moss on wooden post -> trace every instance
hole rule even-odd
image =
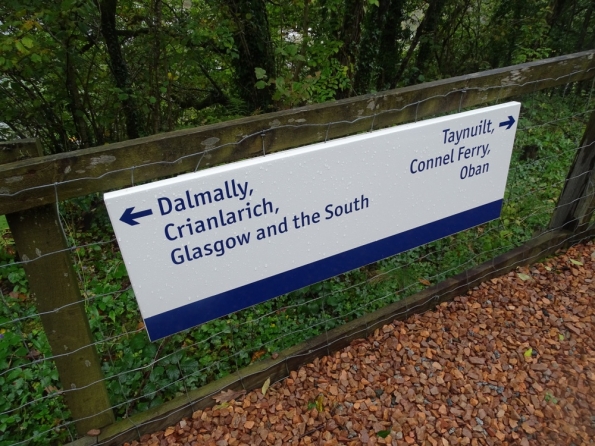
[[[103,427],[114,422],[114,417],[88,321],[67,243],[59,221],[59,216],[55,204],[48,204],[6,215],[19,254],[29,281],[29,288],[50,344],[63,388],[65,400],[75,422],[78,433],[83,435],[91,429]],[[14,154],[26,153],[33,157],[40,145],[38,141],[32,139],[25,150],[12,151]]]

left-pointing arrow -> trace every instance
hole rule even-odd
[[[150,209],[133,213],[135,207],[131,207],[126,209],[119,220],[132,226],[140,224],[136,220],[136,219],[151,215],[153,214],[152,210]]]

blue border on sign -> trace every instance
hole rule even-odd
[[[149,336],[153,341],[265,301],[272,298],[391,256],[498,218],[501,211],[503,200],[498,200],[475,208],[341,253],[213,296],[145,319],[145,323]]]

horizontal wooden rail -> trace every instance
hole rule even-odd
[[[268,153],[274,152],[370,130],[386,127],[472,106],[479,105],[572,82],[586,80],[595,76],[594,50],[412,86],[328,103],[320,104],[147,137],[103,146],[21,161],[0,166],[0,215],[20,211],[41,205],[92,193],[123,188],[138,183],[195,170],[199,161],[202,168]],[[204,149],[213,149],[203,155]]]

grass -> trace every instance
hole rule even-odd
[[[523,104],[502,214],[500,219],[290,293],[153,343],[148,341],[130,283],[100,197],[94,196],[62,203],[62,213],[74,259],[92,331],[96,339],[108,390],[118,418],[124,418],[231,373],[246,365],[409,295],[520,245],[545,229],[578,145],[588,114],[578,114],[586,109],[586,96],[539,93],[520,99]],[[0,277],[3,302],[0,306],[0,387],[4,398],[0,399],[0,446],[24,442],[31,444],[63,443],[75,437],[67,409],[59,392],[60,384],[54,364],[49,358],[51,353],[32,299],[22,267],[16,262],[14,247],[3,216],[1,222]]]

